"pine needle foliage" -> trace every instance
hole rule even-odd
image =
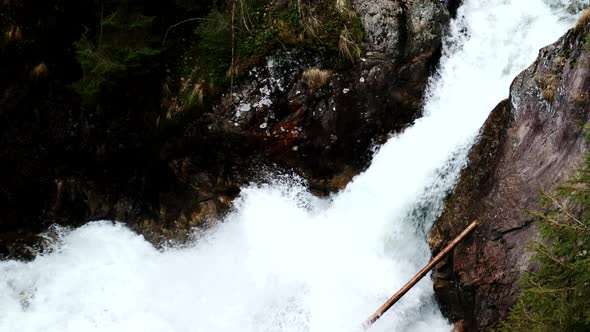
[[[128,78],[141,77],[134,84],[147,82],[144,78],[149,76],[157,65],[161,50],[152,46],[158,45],[151,33],[155,16],[145,16],[139,13],[126,11],[118,7],[104,9],[103,17],[100,21],[100,25],[96,34],[84,34],[80,40],[75,43],[77,59],[83,71],[83,77],[72,86],[79,95],[87,106],[95,106],[102,93],[111,91],[124,80],[128,84],[132,83]]]
[[[525,273],[521,281],[521,292],[518,302],[512,310],[508,319],[502,323],[499,330],[503,332],[512,332],[525,331],[529,332],[590,331],[590,154],[586,154],[583,166],[579,173],[570,180],[557,187],[553,193],[544,193],[540,203],[544,210],[534,213],[540,232],[540,240],[531,245],[539,265],[535,271]]]

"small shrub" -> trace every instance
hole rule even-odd
[[[303,76],[303,81],[307,87],[311,90],[316,90],[321,88],[325,86],[329,81],[333,75],[331,71],[319,69],[320,68],[311,68],[304,71]]]

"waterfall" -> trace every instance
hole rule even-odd
[[[441,210],[444,197],[453,186],[479,129],[494,106],[507,96],[511,80],[535,59],[539,48],[554,41],[575,23],[569,0],[466,0],[449,26],[439,69],[429,82],[423,117],[401,134],[393,136],[375,154],[370,167],[351,182],[343,191],[328,198],[317,198],[308,192],[302,180],[290,175],[276,176],[270,183],[246,186],[234,203],[235,208],[220,224],[187,246],[159,251],[121,224],[105,221],[91,223],[74,230],[63,230],[54,250],[27,263],[12,261],[0,261],[0,331],[84,332],[88,331],[227,332],[302,332],[359,331],[361,323],[428,261],[430,255],[426,241],[426,233]],[[441,315],[434,300],[431,281],[426,277],[372,327],[370,331],[449,331],[451,327]]]

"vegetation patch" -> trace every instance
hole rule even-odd
[[[557,86],[559,82],[559,78],[557,75],[553,74],[549,74],[544,76],[541,81],[541,87],[543,91],[543,98],[551,103],[555,100]]]
[[[10,44],[18,42],[22,40],[22,31],[20,27],[18,26],[11,26],[4,34],[4,39],[6,44]]]
[[[589,103],[590,101],[590,94],[587,93],[589,92],[582,91],[578,91],[574,96],[574,101],[579,104]]]
[[[77,52],[77,58],[83,71],[83,78],[74,84],[75,91],[81,95],[86,104],[91,105],[97,102],[100,91],[109,90],[109,85],[113,85],[118,77],[127,75],[126,72],[148,70],[150,66],[143,66],[147,63],[153,63],[162,50],[153,47],[154,40],[150,38],[149,30],[153,21],[153,17],[147,17],[136,13],[124,15],[121,9],[116,9],[101,20],[98,34],[95,38],[85,35],[75,45]]]
[[[319,69],[320,68],[311,68],[304,71],[303,76],[303,81],[307,87],[311,90],[315,90],[319,89],[323,87],[328,83],[331,78],[333,74],[331,71]]]
[[[534,213],[540,232],[540,240],[531,245],[539,265],[535,271],[525,273],[522,278],[520,298],[507,320],[501,324],[500,331],[504,332],[569,331],[590,331],[590,154],[587,154],[582,168],[579,174],[569,181],[557,187],[553,194],[544,193],[541,204],[543,211]]]
[[[589,7],[582,11],[582,12],[580,15],[576,24],[576,28],[581,28],[585,26],[589,23],[590,23],[590,7]]]
[[[227,83],[231,75],[239,76],[266,56],[278,49],[290,49],[305,50],[329,56],[339,57],[343,60],[355,62],[360,56],[361,52],[360,44],[364,36],[361,22],[347,0],[320,1],[304,0],[271,1],[253,0],[236,0],[235,7],[229,2],[211,12],[202,22],[196,32],[200,41],[198,54],[204,70],[199,70],[201,78],[209,80],[216,84]]]
[[[41,80],[47,78],[49,72],[48,68],[46,64],[42,62],[37,65],[31,69],[30,73],[31,79],[36,80]]]

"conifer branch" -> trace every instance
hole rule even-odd
[[[554,262],[560,265],[565,268],[570,268],[570,266],[564,262],[560,261],[558,257],[553,256],[544,244],[538,242],[537,245],[538,243],[537,251]]]
[[[590,229],[584,224],[569,212],[555,197],[545,192],[542,193],[554,203],[560,210],[577,223],[585,229]]]

